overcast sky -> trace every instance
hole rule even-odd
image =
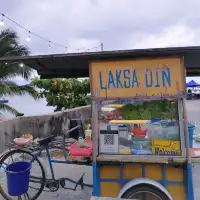
[[[68,51],[82,51],[97,46],[102,42],[105,50],[121,49],[144,48],[178,46],[200,45],[200,28],[199,24],[200,20],[200,0],[194,0],[133,0],[58,0],[36,0],[32,1],[28,0],[0,0],[0,11],[12,19],[25,27],[31,31],[40,35],[50,40],[61,44],[68,47]],[[21,39],[21,43],[27,45],[33,54],[65,53],[65,49],[62,47],[53,46],[53,43],[49,49],[48,44],[49,43],[31,35],[31,41],[27,43],[28,32],[21,29],[9,21],[5,20],[5,24],[4,28],[11,28],[17,31]],[[31,114],[37,114],[36,109],[24,112],[28,115]],[[53,109],[44,107],[43,111],[40,108],[40,112],[48,112]],[[35,103],[35,107],[42,104],[40,103]]]

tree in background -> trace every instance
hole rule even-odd
[[[40,89],[40,95],[42,98],[45,97],[47,101],[47,106],[52,106],[57,108],[53,111],[59,111],[63,109],[70,109],[75,107],[84,106],[90,104],[90,98],[89,94],[90,92],[89,79],[86,79],[81,81],[77,79],[43,79],[35,78],[31,83],[31,85],[36,87]]]
[[[33,71],[32,69],[25,65],[19,62],[14,62],[10,62],[0,63],[0,100],[1,100],[10,96],[17,95],[23,96],[26,92],[27,93],[35,99],[39,98],[38,97],[38,93],[35,89],[35,88],[29,85],[25,85],[21,86],[17,85],[12,79],[18,76],[19,76],[27,80],[29,80]],[[27,47],[20,45],[19,40],[17,33],[9,29],[7,29],[0,32],[0,57],[22,56],[26,56],[30,53]],[[16,109],[6,104],[0,104],[0,111],[6,111],[15,115],[18,115],[19,113]]]

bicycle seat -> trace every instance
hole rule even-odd
[[[43,139],[38,140],[38,142],[40,146],[45,145],[46,145],[52,141],[54,136],[52,135],[50,136],[49,136]]]

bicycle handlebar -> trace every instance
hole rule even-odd
[[[81,127],[81,125],[79,125],[67,131],[65,135],[67,136],[68,134],[77,129]]]

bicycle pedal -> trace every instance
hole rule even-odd
[[[83,173],[80,179],[84,177],[85,175],[85,173]]]
[[[66,184],[65,185],[65,180],[64,179],[60,179],[59,182],[62,188],[63,187],[64,188]]]
[[[85,175],[85,173],[83,173],[83,174],[79,180],[78,179],[78,184],[76,185],[80,185],[82,190],[84,189],[84,183],[83,179]]]

